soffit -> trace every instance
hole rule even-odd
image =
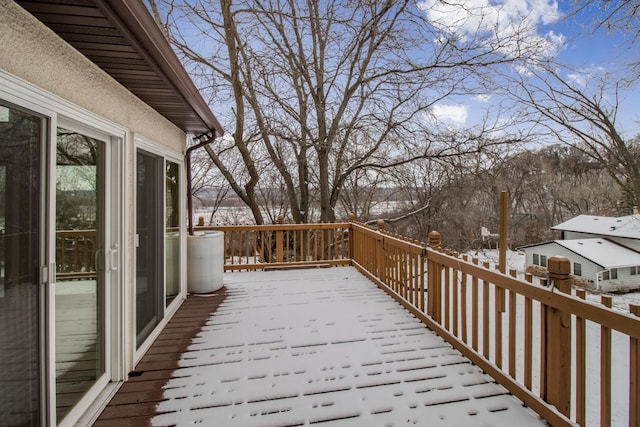
[[[141,0],[36,0],[16,0],[19,4],[121,84],[185,132],[199,135],[214,130],[220,135],[223,129],[195,86],[146,7]]]

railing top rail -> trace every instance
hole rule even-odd
[[[424,245],[399,236],[395,235],[383,230],[379,230],[373,227],[360,223],[352,223],[351,226],[359,230],[372,236],[382,236],[386,243],[391,243],[397,247],[408,251],[414,254],[424,254],[426,249]]]
[[[512,277],[495,270],[491,270],[456,257],[428,248],[428,258],[448,267],[454,268],[464,273],[470,274],[481,280],[485,280],[501,287],[538,301],[546,305],[572,314],[618,331],[634,338],[640,339],[640,318],[623,313],[610,308],[586,301],[574,296],[559,292]]]
[[[310,224],[307,223],[303,224],[272,224],[254,225],[225,225],[203,226],[197,226],[195,230],[209,230],[232,231],[240,231],[263,230],[271,231],[276,230],[306,230],[329,229],[346,228],[350,227],[351,223],[320,223]]]

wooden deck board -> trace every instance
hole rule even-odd
[[[475,425],[512,426],[515,419],[520,427],[546,424],[455,350],[354,269],[342,268],[226,274],[224,292],[208,297],[189,297],[136,368],[136,374],[119,391],[94,425],[200,425],[243,426],[304,425],[331,422],[335,425]]]

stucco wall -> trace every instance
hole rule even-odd
[[[138,133],[175,151],[184,152],[185,136],[183,132],[128,91],[90,61],[70,46],[30,14],[10,0],[0,0],[0,67],[10,73],[132,131]]]
[[[185,150],[186,135],[182,131],[132,94],[18,5],[10,0],[0,0],[0,69],[28,83],[29,87],[49,93],[82,110],[87,110],[102,121],[109,122],[126,131],[126,140],[122,141],[122,177],[123,182],[122,217],[123,246],[121,246],[123,269],[125,325],[133,326],[135,290],[133,286],[136,280],[134,264],[135,244],[135,201],[134,197],[136,156],[135,141],[138,136],[151,143],[162,145],[156,150],[176,154],[178,159]],[[124,336],[126,361],[120,372],[113,375],[123,375],[134,367],[134,329],[125,326]],[[80,120],[72,115],[69,119]]]

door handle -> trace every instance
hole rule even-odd
[[[110,251],[110,269],[115,272],[118,268],[118,244],[114,244],[111,250]]]

